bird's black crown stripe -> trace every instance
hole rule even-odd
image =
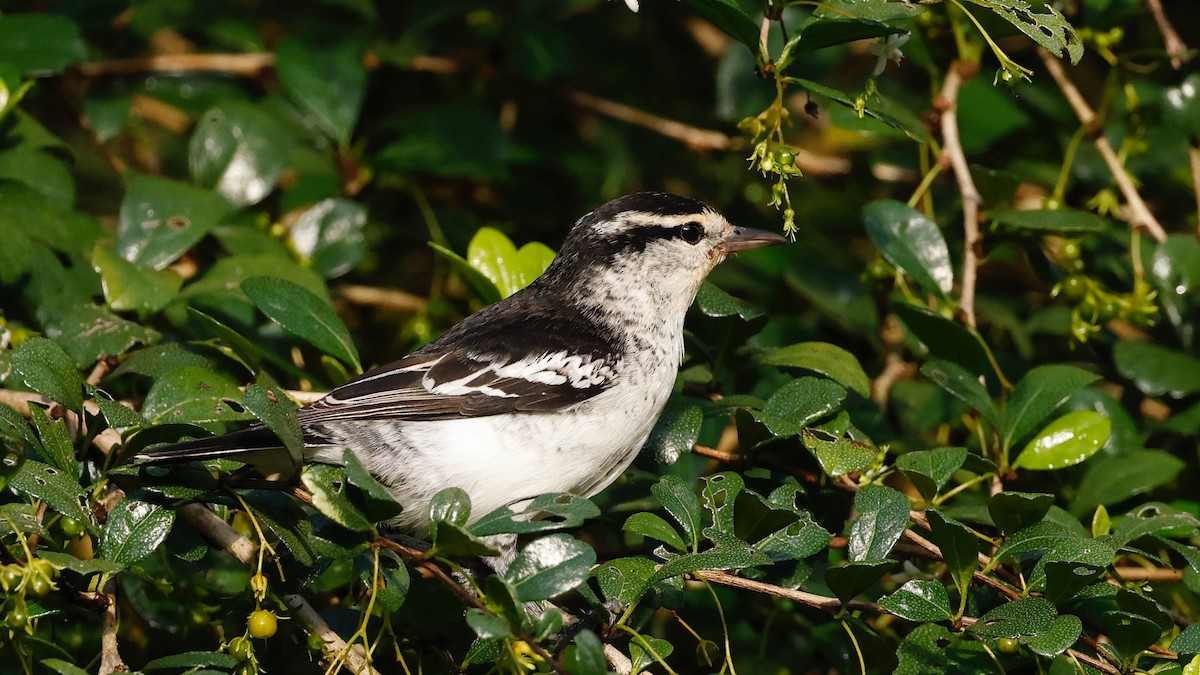
[[[697,200],[676,195],[657,192],[638,192],[615,199],[601,206],[590,214],[592,222],[611,220],[621,213],[630,212],[642,212],[662,216],[671,216],[697,214],[713,210],[710,206]]]

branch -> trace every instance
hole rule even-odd
[[[1188,48],[1167,18],[1161,4],[1161,0],[1145,0],[1163,37],[1165,49],[1170,57],[1172,66],[1176,70],[1180,70],[1184,62],[1188,60]]]
[[[956,60],[951,65],[944,81],[942,90],[934,104],[941,113],[941,127],[944,145],[943,154],[948,156],[956,178],[962,198],[964,242],[961,297],[958,310],[963,323],[971,330],[976,329],[975,296],[979,250],[981,246],[979,227],[981,197],[972,179],[959,136],[956,107],[959,88],[977,72],[979,66]]]
[[[1078,89],[1069,78],[1059,60],[1039,46],[1038,53],[1050,74],[1065,96],[1080,122],[1088,131],[1094,145],[1100,153],[1113,176],[1130,209],[1129,222],[1134,229],[1144,232],[1160,243],[1166,240],[1167,236],[1162,226],[1151,212],[1138,192],[1131,177],[1123,165],[1106,137],[1098,127],[1097,117]]]
[[[275,53],[236,53],[224,54],[202,53],[198,54],[160,54],[131,58],[78,64],[78,72],[85,77],[98,77],[129,74],[159,73],[215,72],[254,78],[275,65]]]
[[[607,660],[615,672],[619,675],[632,675],[632,661],[613,645],[609,643],[604,643],[604,654]],[[647,675],[646,671],[642,671],[636,675]]]
[[[110,580],[106,586],[103,595],[106,603],[102,617],[102,646],[101,661],[97,672],[101,675],[108,675],[115,672],[130,672],[129,668],[123,661],[118,651],[119,645],[117,639],[118,619],[117,614],[116,581]]]
[[[404,291],[364,285],[348,284],[339,287],[336,292],[340,298],[352,304],[370,306],[403,313],[412,313],[419,312],[425,309],[427,305],[427,299]]]

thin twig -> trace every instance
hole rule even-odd
[[[1200,140],[1190,138],[1188,148],[1188,153],[1193,185],[1193,191],[1197,204],[1197,214],[1200,214]],[[1198,230],[1197,232],[1200,236],[1200,222],[1197,223]]]
[[[352,304],[376,307],[397,312],[410,313],[419,312],[425,309],[427,305],[427,299],[404,291],[364,285],[348,284],[337,288],[337,293],[339,297]]]
[[[941,127],[943,139],[943,154],[949,157],[961,195],[964,233],[964,246],[961,281],[961,295],[958,311],[965,325],[972,330],[976,328],[975,297],[979,249],[981,244],[979,226],[980,210],[982,199],[971,176],[959,135],[956,106],[959,89],[978,69],[977,65],[955,60],[948,70],[936,106],[941,114]]]
[[[727,572],[715,570],[704,570],[692,573],[692,576],[722,585],[748,590],[791,600],[812,607],[832,611],[837,611],[843,608],[843,602],[836,598],[783,587],[734,575]],[[889,613],[876,603],[864,601],[853,600],[845,604],[846,609],[867,611],[879,614]]]
[[[228,74],[246,77],[256,77],[275,65],[275,53],[201,53],[197,54],[158,54],[132,58],[84,63],[78,65],[78,72],[85,77],[99,77],[125,74],[211,72]]]
[[[1166,16],[1160,0],[1146,0],[1147,4],[1163,38],[1166,51],[1170,57],[1172,66],[1175,70],[1179,70],[1188,58],[1188,47],[1182,40]]]
[[[627,657],[615,646],[607,642],[604,646],[604,654],[608,662],[618,675],[631,675],[632,671],[632,661]],[[647,675],[646,671],[641,671],[636,675]]]
[[[1100,153],[1127,203],[1130,211],[1129,222],[1132,227],[1148,234],[1159,243],[1165,241],[1167,237],[1165,230],[1150,210],[1138,192],[1130,176],[1106,137],[1099,128],[1096,114],[1067,75],[1060,61],[1044,49],[1038,47],[1038,53],[1050,74],[1057,84],[1075,113],[1080,122],[1088,131],[1094,145]]]

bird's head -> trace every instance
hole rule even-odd
[[[716,210],[700,201],[675,195],[655,192],[638,192],[610,201],[579,219],[569,234],[548,274],[570,276],[576,281],[585,281],[591,277],[616,277],[655,288],[667,294],[694,294],[707,274],[729,254],[738,251],[784,243],[786,238],[774,233],[733,226]]]

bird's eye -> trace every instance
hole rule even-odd
[[[679,236],[686,242],[693,245],[697,244],[703,239],[704,233],[703,227],[698,222],[693,221],[680,225]]]

